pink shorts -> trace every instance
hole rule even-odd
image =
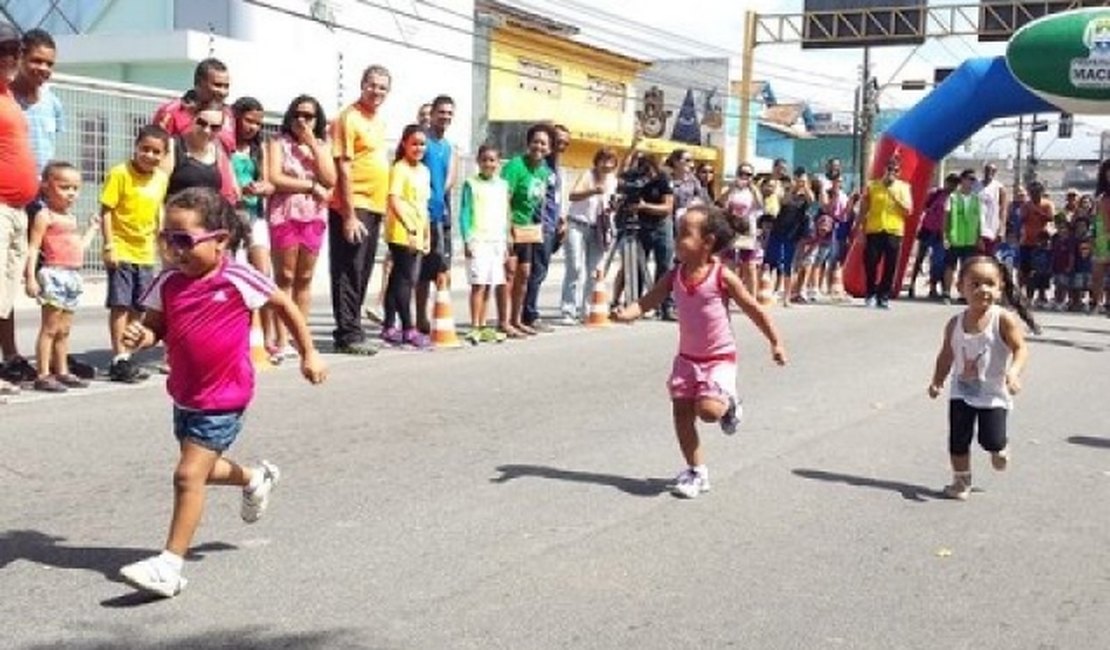
[[[270,225],[270,249],[277,251],[300,247],[305,249],[313,254],[318,254],[322,246],[323,238],[326,228],[326,221],[297,221],[289,220],[277,225]]]
[[[713,399],[727,403],[729,398],[736,396],[737,363],[733,360],[695,361],[677,355],[673,363],[672,372],[668,382],[668,388],[672,399],[696,400],[706,398]]]

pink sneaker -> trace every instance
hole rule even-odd
[[[431,350],[433,345],[429,336],[422,333],[416,329],[411,329],[404,332],[403,339],[404,343],[418,350]]]

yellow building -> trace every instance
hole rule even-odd
[[[524,149],[524,131],[535,122],[558,123],[568,127],[572,143],[559,162],[568,169],[590,169],[594,154],[601,147],[611,147],[621,155],[630,144],[637,122],[637,90],[634,86],[637,74],[650,67],[650,63],[573,40],[578,28],[490,0],[479,0],[475,7],[489,21],[488,100],[485,113],[488,124],[474,130],[479,139],[484,134],[507,150],[502,152],[505,158]],[[645,140],[640,148],[664,156],[677,147],[693,150],[699,160],[717,161],[717,150],[675,143],[665,140]]]

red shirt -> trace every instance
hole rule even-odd
[[[183,135],[192,128],[195,122],[196,116],[189,106],[177,98],[161,106],[157,109],[153,117],[153,123],[165,129],[171,136]],[[235,119],[230,109],[224,106],[224,122],[218,137],[228,155],[236,151],[236,142]]]
[[[23,112],[9,90],[5,88],[0,94],[0,171],[0,203],[10,207],[23,208],[35,198],[39,190],[38,169],[30,144],[29,129]]]

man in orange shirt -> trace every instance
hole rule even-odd
[[[30,145],[30,135],[26,119],[10,88],[19,66],[22,47],[19,33],[13,26],[0,22],[0,171],[0,283],[0,349],[4,359],[3,377],[0,381],[0,395],[14,394],[19,389],[10,382],[24,379],[21,371],[28,362],[19,355],[15,338],[14,301],[18,291],[27,252],[28,222],[25,208],[37,195],[39,187],[36,162]]]
[[[338,179],[329,212],[329,247],[332,308],[335,325],[333,339],[336,352],[360,355],[373,355],[378,348],[367,340],[361,324],[361,309],[372,273],[389,186],[390,153],[386,144],[386,125],[378,110],[391,89],[391,75],[383,66],[371,65],[363,72],[360,98],[340,112],[333,124],[332,144],[338,175]]]
[[[1019,281],[1022,287],[1025,287],[1032,273],[1032,263],[1033,253],[1037,247],[1040,234],[1047,231],[1048,224],[1052,222],[1055,210],[1051,201],[1044,196],[1044,185],[1038,181],[1032,181],[1028,187],[1029,199],[1022,205],[1019,212],[1021,225],[1021,236],[1019,244]]]

